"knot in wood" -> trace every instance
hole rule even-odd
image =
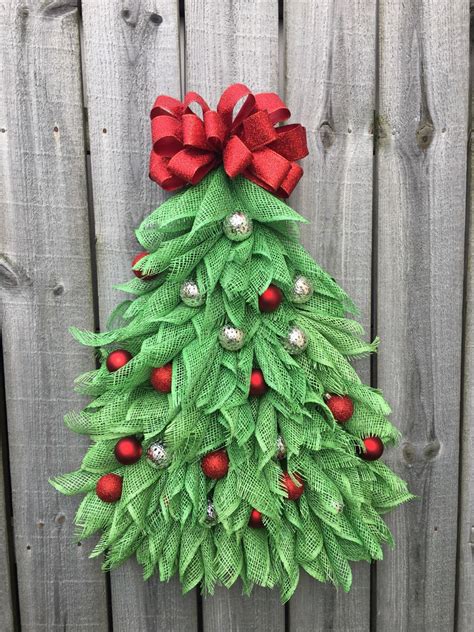
[[[407,442],[403,445],[402,450],[402,452],[403,458],[407,464],[411,465],[416,462],[416,449],[414,445],[411,443]]]
[[[419,124],[420,125],[416,133],[417,144],[423,151],[427,149],[430,145],[433,139],[434,135],[434,126],[428,122],[424,122]]]
[[[28,286],[32,284],[32,280],[22,268],[8,259],[6,255],[0,254],[0,285],[7,289],[18,288],[22,286]]]
[[[409,465],[430,461],[436,458],[439,454],[441,447],[440,441],[436,438],[422,446],[414,444],[410,442],[405,442],[402,447],[402,455],[405,462]]]
[[[158,26],[159,25],[163,22],[163,17],[160,15],[156,13],[151,13],[149,17],[150,22]]]
[[[127,24],[133,28],[135,28],[137,24],[137,20],[133,18],[129,9],[124,8],[121,12],[121,15],[123,19]]]
[[[331,147],[335,140],[335,131],[331,125],[328,121],[324,121],[320,126],[318,131],[319,137],[323,146],[326,151]]]
[[[426,460],[431,460],[437,457],[440,451],[441,445],[438,439],[436,438],[426,444],[423,450],[423,454]]]

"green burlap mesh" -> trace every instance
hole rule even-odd
[[[76,471],[58,477],[51,483],[64,494],[86,494],[76,515],[77,537],[82,539],[98,531],[102,534],[91,555],[104,554],[104,569],[112,569],[134,554],[143,566],[146,579],[156,572],[164,582],[177,572],[186,592],[199,584],[210,593],[218,582],[228,587],[240,578],[247,593],[256,585],[280,588],[282,601],[288,600],[296,588],[301,567],[319,581],[330,581],[348,591],[351,583],[350,560],[382,559],[381,542],[393,544],[392,535],[379,515],[412,497],[403,482],[380,461],[368,462],[357,457],[356,448],[364,437],[378,435],[386,445],[396,442],[399,434],[387,419],[390,410],[379,391],[363,384],[349,361],[376,351],[379,342],[365,343],[361,326],[345,316],[356,309],[341,288],[310,257],[299,243],[295,222],[306,221],[283,202],[244,178],[229,180],[222,169],[214,170],[198,185],[176,194],[145,219],[135,235],[149,254],[134,266],[146,275],[156,275],[152,280],[136,278],[118,287],[134,296],[113,310],[106,333],[71,330],[80,343],[97,347],[101,367],[77,378],[77,390],[94,398],[84,410],[66,415],[68,428],[91,437],[93,443]],[[253,219],[253,234],[241,243],[231,241],[223,234],[222,221],[233,210],[243,210]],[[205,477],[199,463],[202,455],[225,446],[230,460],[228,475],[216,482]],[[142,458],[134,465],[121,465],[114,457],[114,446],[121,437],[136,435],[145,447]],[[336,424],[323,396],[328,392],[349,395],[355,404],[353,417],[345,425]],[[110,471],[123,477],[122,497],[115,503],[102,502],[94,491],[99,478]],[[294,322],[304,329],[310,342],[301,356],[290,356],[280,341]],[[218,341],[218,332],[227,322],[246,331],[245,346],[238,352],[224,351]],[[149,382],[151,368],[173,363],[172,392],[168,395],[154,391]],[[285,299],[274,313],[260,314],[257,297],[272,283],[281,288]],[[281,483],[282,467],[304,479],[304,493],[296,503],[287,499]],[[291,284],[298,273],[309,278],[314,286],[314,295],[304,305],[291,302]],[[180,301],[180,284],[194,278],[206,300],[201,307],[188,307]],[[146,448],[155,440],[163,442],[171,459],[165,469],[153,468],[146,456]],[[248,398],[251,368],[260,367],[270,390],[261,398]],[[110,373],[104,363],[109,352],[117,348],[128,349],[134,358],[122,368]],[[263,514],[264,529],[250,528],[248,518],[253,507]],[[284,462],[275,458],[278,437],[283,439],[287,452]],[[215,518],[208,519],[208,502],[214,507]]]

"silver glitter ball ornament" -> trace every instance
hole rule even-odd
[[[169,463],[169,458],[168,453],[163,443],[159,441],[156,441],[149,446],[147,450],[147,458],[149,462],[153,466],[158,469],[162,469],[166,467]]]
[[[284,347],[290,355],[297,355],[303,352],[306,348],[308,344],[308,339],[306,333],[299,327],[295,325],[291,326],[286,338],[283,339],[283,345]]]
[[[277,438],[276,445],[276,450],[275,457],[279,460],[281,460],[285,458],[287,450],[283,439],[281,435],[280,434]]]
[[[219,333],[219,341],[223,348],[230,351],[235,351],[240,350],[243,346],[245,342],[245,334],[242,330],[231,325],[227,324],[222,327]]]
[[[204,297],[194,280],[187,280],[182,283],[180,290],[180,296],[182,301],[188,306],[193,307],[197,307],[201,306],[204,302]]]
[[[238,242],[244,241],[246,239],[252,234],[253,229],[253,225],[252,221],[244,211],[236,211],[228,215],[227,215],[223,222],[223,230],[228,239]]]
[[[301,304],[307,302],[311,297],[313,293],[314,289],[311,281],[302,275],[299,275],[295,277],[291,291],[291,299],[293,303]]]
[[[208,500],[206,512],[206,522],[210,524],[214,524],[217,520],[217,514],[213,503],[209,498]]]

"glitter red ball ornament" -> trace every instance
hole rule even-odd
[[[274,311],[278,308],[282,301],[283,295],[280,289],[276,285],[271,284],[259,297],[258,301],[259,305],[259,311],[265,313],[269,313]]]
[[[132,359],[132,355],[127,351],[123,349],[119,349],[111,352],[108,356],[106,360],[106,366],[109,372],[114,372],[121,368],[126,364]]]
[[[98,481],[96,485],[96,494],[103,502],[112,503],[117,501],[120,499],[122,491],[122,477],[114,473],[110,473],[102,476]]]
[[[304,487],[303,482],[301,478],[297,473],[293,475],[297,483],[295,483],[287,472],[284,472],[282,476],[282,483],[287,493],[287,498],[290,500],[296,500],[300,498],[304,491]]]
[[[382,456],[384,449],[384,445],[382,441],[379,437],[375,436],[371,436],[363,439],[364,448],[362,449],[357,445],[357,452],[360,457],[364,460],[369,461],[374,461],[378,459]]]
[[[153,368],[150,377],[150,381],[154,389],[160,392],[165,393],[170,393],[172,385],[172,365],[173,364],[169,363],[161,367]]]
[[[135,436],[131,436],[129,437],[123,437],[116,443],[114,451],[115,456],[118,462],[124,465],[130,465],[136,463],[141,458],[142,452],[142,445]]]
[[[264,379],[263,372],[259,369],[252,369],[250,380],[249,396],[261,396],[266,393],[267,389],[267,385]]]
[[[264,527],[263,521],[262,518],[262,513],[255,509],[252,509],[249,519],[249,526],[253,528],[260,528]]]
[[[227,474],[229,466],[229,461],[227,453],[225,449],[221,449],[207,454],[201,459],[201,468],[206,477],[211,479],[218,480],[222,478]]]
[[[132,270],[136,277],[143,280],[150,280],[154,279],[158,275],[144,275],[143,272],[137,269],[135,270],[136,269]],[[149,255],[149,252],[145,251],[141,252],[136,255],[132,262],[132,269],[135,264],[136,264],[143,258]]]
[[[352,399],[347,395],[342,396],[340,395],[330,395],[327,399],[326,403],[328,407],[331,411],[333,415],[335,420],[340,423],[344,423],[348,421],[352,416],[354,411],[354,407]]]

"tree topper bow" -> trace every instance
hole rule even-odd
[[[278,125],[290,117],[290,111],[276,93],[265,93],[253,94],[244,84],[233,84],[224,91],[217,106],[217,111],[211,110],[202,97],[195,92],[187,92],[183,102],[165,95],[158,96],[151,111],[152,139],[153,143],[150,160],[150,178],[167,191],[176,190],[188,184],[196,184],[210,171],[221,163],[228,176],[233,178],[240,174],[279,197],[289,197],[304,172],[295,161],[308,155],[305,129],[301,124]],[[191,104],[197,104],[202,112],[202,119],[190,109]],[[242,104],[234,116],[235,105],[242,99]]]

